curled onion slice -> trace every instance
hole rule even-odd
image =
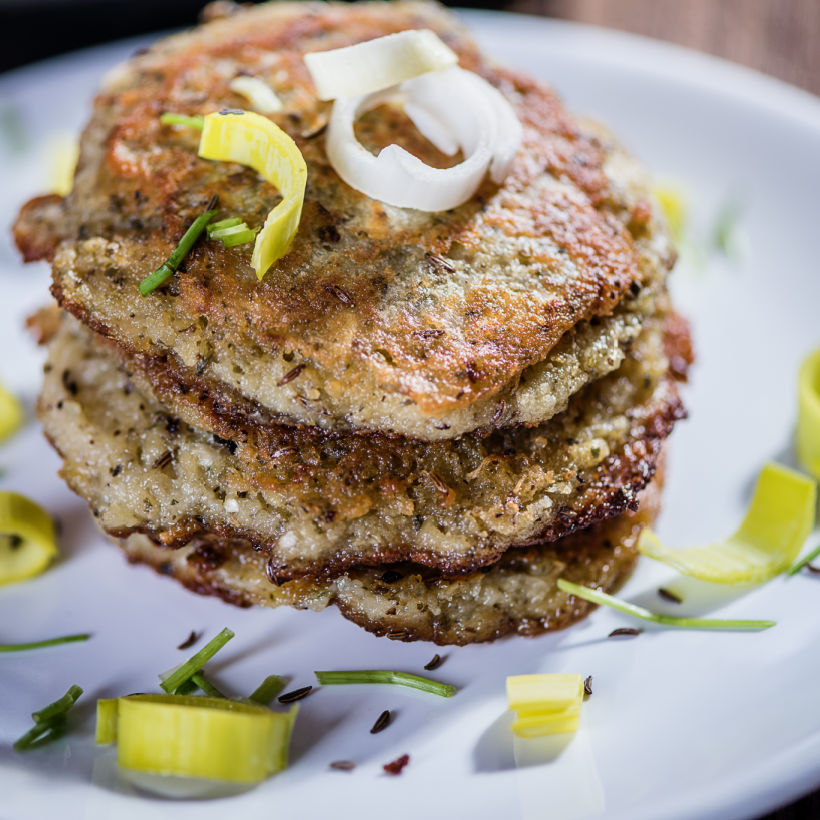
[[[816,487],[814,482],[790,469],[772,463],[764,466],[759,476],[751,503],[738,530],[724,541],[700,547],[669,549],[649,530],[642,531],[638,544],[641,553],[669,565],[680,573],[705,581],[722,584],[761,583],[773,578],[792,564],[814,525],[816,497]]]
[[[291,138],[268,118],[249,111],[239,112],[229,111],[205,115],[198,155],[206,159],[236,162],[252,168],[281,192],[282,200],[270,211],[254,245],[252,263],[258,278],[262,279],[271,265],[286,253],[298,229],[304,198],[307,175],[307,168],[301,153]]]
[[[416,76],[457,65],[457,55],[430,30],[408,30],[334,50],[304,54],[304,61],[312,77],[319,99],[328,100],[369,94],[398,84]]]
[[[393,90],[351,98],[336,100],[330,118],[327,137],[327,154],[335,170],[347,184],[370,197],[391,205],[429,211],[445,211],[464,203],[475,193],[488,169],[495,183],[501,182],[508,172],[522,137],[521,126],[511,106],[499,91],[478,76],[457,67],[409,79]],[[446,169],[432,168],[396,144],[388,145],[375,157],[355,138],[354,123],[360,114],[386,101],[395,99],[408,106],[405,110],[422,133],[442,148],[451,149],[452,145],[442,135],[447,135],[464,153],[465,161]]]

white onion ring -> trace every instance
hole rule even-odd
[[[508,172],[522,136],[521,126],[511,106],[499,91],[478,76],[457,67],[453,67],[407,80],[394,90],[336,100],[329,121],[326,145],[328,157],[335,170],[346,183],[368,196],[391,205],[434,212],[452,209],[465,202],[475,193],[488,169],[495,183],[501,182]],[[408,105],[407,112],[425,136],[441,148],[451,148],[454,143],[465,154],[465,161],[446,169],[433,168],[397,145],[389,145],[376,156],[365,149],[355,137],[354,124],[359,115],[383,102],[397,98]]]

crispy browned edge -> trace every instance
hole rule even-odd
[[[669,400],[664,402],[655,414],[646,419],[621,451],[613,454],[600,465],[586,483],[587,488],[576,502],[577,507],[566,506],[538,536],[524,543],[529,544],[556,540],[597,522],[636,508],[638,494],[654,476],[661,447],[677,420],[685,417],[685,411],[674,387],[669,379]],[[407,561],[430,567],[448,574],[468,573],[479,567],[493,564],[510,547],[482,547],[480,553],[468,552],[456,558],[435,556],[417,548],[412,544],[401,544],[369,554],[349,554],[309,565],[300,571],[295,571],[271,555],[271,567],[280,578],[289,580],[306,576],[321,579],[333,578],[358,565],[372,566]],[[107,529],[108,534],[116,538],[126,538],[133,533],[142,533],[159,545],[171,548],[183,547],[197,537],[212,535],[231,540],[241,539],[254,549],[270,553],[271,545],[253,532],[211,522],[185,521],[172,528],[161,531],[146,525]],[[50,443],[60,452],[55,442],[49,438]]]
[[[585,193],[597,209],[607,197],[609,189],[603,170],[603,158],[600,146],[595,138],[580,129],[550,92],[541,88],[538,84],[513,72],[503,70],[489,62],[485,65],[473,51],[474,47],[461,32],[452,34],[476,64],[476,69],[482,66],[485,73],[496,78],[497,82],[503,81],[519,85],[521,89],[532,96],[522,115],[526,119],[529,109],[545,109],[537,116],[533,115],[535,124],[545,128],[544,122],[550,123],[556,138],[580,142],[584,150],[565,157],[548,151],[545,159],[549,170],[560,178],[571,180],[574,186]],[[592,316],[608,314],[629,290],[629,285],[637,275],[637,269],[633,269],[635,260],[630,257],[629,270],[616,271],[598,281],[587,283],[598,293],[585,310],[571,317],[564,308],[569,310],[568,303],[559,310],[554,307],[547,323],[532,331],[525,345],[518,343],[514,346],[541,351],[535,359],[540,360],[557,341],[565,330],[578,320]],[[46,242],[45,227],[34,218],[38,208],[33,201],[29,206],[25,206],[15,232],[18,244],[27,259],[47,257],[53,253],[53,245],[59,238],[59,228],[52,229],[50,243]],[[123,335],[102,322],[92,320],[84,305],[70,300],[62,287],[56,281],[52,290],[61,305],[99,333],[123,340]],[[484,394],[491,395],[501,388],[487,377],[487,384],[480,387],[473,383],[469,374],[466,370],[458,379],[462,389],[454,394],[461,399],[446,399],[453,407],[466,405],[481,398]],[[620,235],[611,224],[608,231],[601,228],[601,252],[604,258],[622,265],[627,263],[621,258],[623,248],[612,244]],[[316,288],[315,304],[309,303],[309,316],[321,315],[341,309],[326,292],[327,288]],[[270,318],[277,321],[265,322],[265,326],[276,327],[281,319],[279,307],[283,304],[286,293],[273,293],[266,299],[270,304]],[[242,292],[230,288],[239,288],[238,282],[229,270],[222,272],[218,271],[219,275],[225,274],[224,288],[226,294],[243,298]],[[369,291],[356,298],[356,304],[363,308],[377,298],[377,291]],[[376,285],[366,285],[367,277],[354,277],[356,287],[374,289]],[[640,223],[642,218],[648,219],[648,206],[644,206],[632,220]],[[627,225],[623,227],[621,239],[631,247],[632,243]],[[513,367],[513,363],[507,363],[501,358],[496,369],[499,373],[506,367]],[[192,276],[184,280],[192,289],[197,287]],[[287,308],[294,314],[290,319],[295,319],[297,303]],[[452,368],[449,364],[441,370],[452,376]],[[417,399],[432,401],[436,397],[423,395]],[[545,327],[554,327],[555,333],[544,334]],[[269,282],[261,287],[261,293],[273,285]],[[290,28],[280,33],[283,38],[287,38]],[[475,303],[487,313],[489,306]],[[167,194],[173,203],[175,191],[171,191]],[[558,225],[551,226],[556,230],[564,224],[562,220]],[[518,363],[524,366],[535,363],[522,361]],[[562,247],[568,247],[568,240],[562,242]],[[231,317],[227,315],[219,318],[227,320]],[[342,282],[345,286],[350,286],[350,282]],[[435,399],[444,402],[446,397]],[[314,24],[318,24],[318,18],[314,18]],[[603,253],[609,248],[609,254]]]
[[[652,480],[663,443],[677,421],[687,416],[674,381],[686,373],[683,369],[675,373],[670,370],[654,395],[660,395],[647,415],[635,417],[625,445],[584,476],[584,490],[571,506],[567,504],[542,531],[526,544],[556,540],[599,521],[636,509],[638,493]],[[510,547],[485,545],[455,558],[432,555],[409,544],[397,544],[377,552],[337,554],[332,560],[320,560],[296,570],[277,560],[269,542],[254,532],[214,523],[188,519],[181,521],[173,527],[161,530],[147,525],[107,529],[108,535],[123,539],[134,533],[144,534],[160,546],[180,548],[199,537],[217,536],[229,540],[241,539],[257,550],[271,553],[271,567],[278,577],[289,580],[305,576],[321,579],[337,577],[351,567],[363,565],[372,566],[400,562],[411,562],[430,567],[447,574],[463,574],[493,563]],[[691,344],[686,321],[674,316],[670,322],[674,331],[664,337],[667,355],[678,360],[681,368],[691,359]],[[322,436],[327,434],[307,429],[298,431],[285,428],[291,434]],[[47,437],[56,451],[62,455],[56,441]]]
[[[636,545],[641,531],[652,522],[659,511],[663,466],[641,494],[639,511],[626,511],[616,518],[601,522],[568,536],[556,543],[517,547],[504,555],[500,562],[526,562],[528,553],[543,549],[550,549],[567,565],[561,577],[609,592],[617,590],[631,574],[638,557]],[[597,606],[574,596],[569,596],[565,607],[546,617],[515,616],[488,609],[484,628],[477,631],[457,623],[442,624],[429,612],[423,623],[409,626],[398,616],[395,622],[388,619],[374,623],[334,596],[331,601],[345,618],[377,636],[408,642],[421,640],[443,645],[465,645],[492,641],[513,634],[531,637],[567,628],[582,619]],[[216,597],[234,606],[249,607],[258,603],[251,597],[232,588],[214,574],[225,561],[224,553],[248,550],[248,546],[232,541],[222,541],[216,537],[207,537],[191,543],[195,550],[186,557],[182,570],[177,568],[155,548],[150,557],[133,555],[125,544],[118,544],[131,564],[147,564],[159,574],[173,578],[184,587],[197,594]],[[610,552],[617,571],[603,584],[585,572],[586,558],[602,550]],[[399,564],[404,572],[422,572],[429,583],[440,583],[445,577],[422,568]]]

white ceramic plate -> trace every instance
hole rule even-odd
[[[385,687],[326,687],[302,702],[290,770],[237,798],[181,802],[140,796],[117,776],[112,751],[93,747],[94,699],[156,688],[156,674],[183,658],[175,647],[193,628],[211,635],[227,624],[238,634],[213,664],[214,679],[231,692],[248,693],[270,672],[291,675],[293,687],[313,683],[312,670],[322,668],[397,668],[417,672],[435,651],[433,645],[393,643],[369,636],[331,610],[320,614],[240,610],[193,595],[143,568],[132,568],[96,533],[85,506],[56,477],[58,462],[32,420],[23,433],[0,449],[1,487],[20,490],[44,504],[63,522],[62,561],[32,583],[0,589],[0,640],[17,641],[91,630],[91,642],[0,658],[0,816],[4,818],[117,818],[328,817],[625,818],[743,818],[757,815],[820,785],[820,738],[818,581],[806,576],[780,580],[709,609],[722,616],[777,618],[776,628],[755,634],[654,630],[626,642],[605,637],[628,619],[605,610],[560,634],[443,651],[447,661],[435,675],[461,687],[452,701]],[[675,431],[661,533],[673,545],[703,542],[731,531],[742,515],[755,474],[769,458],[790,462],[796,368],[802,356],[820,340],[817,321],[820,193],[820,102],[804,93],[737,67],[658,43],[591,28],[511,15],[472,13],[464,15],[491,53],[556,85],[573,110],[602,118],[661,177],[677,181],[690,196],[692,233],[704,259],[676,272],[679,300],[692,316],[699,357],[687,398],[692,417]],[[4,230],[20,203],[46,186],[46,147],[53,133],[75,130],[85,118],[98,75],[135,47],[123,43],[50,61],[0,78],[0,111],[6,125],[18,117],[24,144],[3,146],[0,158],[0,268],[0,378],[33,405],[41,356],[20,328],[24,316],[46,298],[46,266],[21,266]],[[592,674],[594,694],[584,706],[581,729],[567,743],[513,742],[505,709],[504,682],[508,674],[539,671]],[[29,726],[28,715],[76,682],[86,689],[69,736],[44,749],[16,755],[10,743]],[[709,252],[709,231],[725,202],[742,202],[739,227],[747,246],[743,257],[730,263]],[[654,592],[670,573],[645,560],[623,594],[663,609]],[[412,763],[398,779],[381,774],[381,765],[407,752]],[[396,709],[395,723],[378,736],[367,731],[384,708]],[[353,773],[328,772],[328,762],[343,758],[358,761]]]

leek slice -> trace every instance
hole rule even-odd
[[[0,386],[0,441],[7,439],[13,434],[22,426],[24,419],[24,413],[21,405],[18,399],[10,392]]]
[[[797,453],[801,464],[815,479],[820,479],[820,347],[805,358],[799,370],[798,383],[798,412],[796,438]]]
[[[79,142],[75,135],[64,134],[54,138],[49,150],[50,168],[50,182],[53,193],[63,197],[69,196],[73,188],[74,175],[79,157]]]
[[[517,719],[512,726],[512,732],[523,737],[534,737],[542,735],[575,731],[577,729],[584,692],[583,676],[576,674],[534,674],[528,675],[508,676],[506,686],[509,708],[517,713]]]
[[[786,569],[792,564],[813,527],[815,515],[816,487],[814,482],[790,469],[774,464],[766,464],[760,473],[751,503],[738,530],[724,541],[706,546],[670,549],[663,545],[654,533],[644,529],[639,539],[638,548],[643,554],[667,564],[683,574],[705,581],[722,584],[763,583]]]
[[[271,121],[254,112],[227,112],[206,115],[198,155],[206,159],[240,163],[251,168],[281,191],[282,199],[269,213],[262,229],[256,238],[252,258],[252,263],[258,278],[262,279],[270,266],[286,253],[298,229],[304,198],[307,175],[306,164],[297,146],[289,136]]]
[[[287,766],[289,742],[298,707],[292,707],[289,713],[278,713],[261,706],[218,698],[172,695],[140,695],[98,701],[96,743],[117,742],[118,765],[137,772],[226,781],[237,783],[256,783]]]
[[[432,31],[424,29],[404,31],[338,49],[305,54],[304,61],[316,86],[319,99],[328,100],[365,95],[393,86],[420,75],[457,65],[457,55]]]
[[[670,230],[673,239],[677,242],[682,241],[686,222],[686,203],[682,190],[668,185],[654,187],[654,194],[660,205]]]
[[[236,93],[246,98],[250,103],[252,108],[260,114],[271,114],[282,110],[283,106],[281,101],[269,85],[257,77],[241,75],[230,81],[229,88]]]
[[[562,578],[558,578],[557,585],[562,591],[596,604],[604,605],[637,618],[662,625],[684,628],[720,630],[757,630],[766,629],[776,625],[776,621],[768,620],[720,619],[709,619],[693,617],[681,617],[657,614],[637,605],[622,600],[603,592],[569,582]]]
[[[18,582],[35,576],[43,572],[57,555],[56,534],[53,520],[42,507],[22,495],[8,491],[0,491],[0,585]]]

